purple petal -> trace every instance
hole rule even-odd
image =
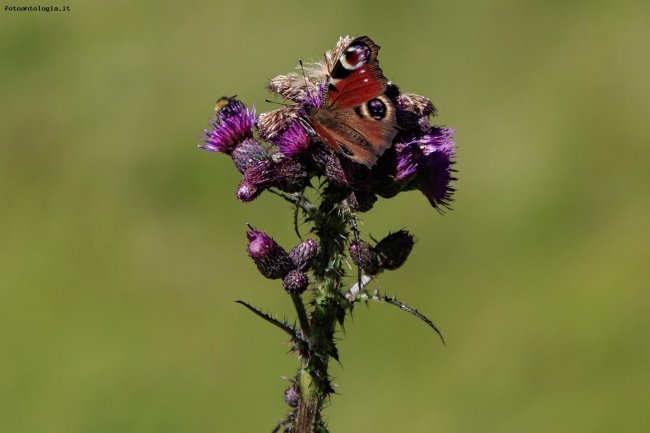
[[[228,106],[217,113],[217,116],[209,121],[212,130],[203,130],[208,138],[201,138],[207,145],[198,147],[205,150],[230,154],[234,149],[238,145],[246,139],[253,137],[253,128],[256,117],[256,112],[254,106],[251,111],[241,103],[233,106]]]

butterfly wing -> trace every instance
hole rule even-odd
[[[387,85],[387,80],[379,66],[377,55],[380,47],[367,37],[363,36],[353,40],[344,51],[336,62],[330,75],[325,103],[326,108],[343,110],[356,107],[377,97],[385,92]]]
[[[369,167],[373,166],[386,149],[390,147],[397,132],[396,111],[390,99],[384,95],[388,83],[377,61],[378,46],[366,36],[353,40],[345,49],[333,67],[321,108],[313,109],[309,115],[309,120],[314,130],[325,143],[337,152],[342,152],[348,157]]]

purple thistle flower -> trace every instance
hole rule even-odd
[[[455,191],[451,183],[456,179],[452,174],[455,155],[455,143],[452,137],[455,130],[448,128],[441,128],[433,127],[430,133],[422,137],[421,142],[424,155],[419,164],[418,174],[416,182],[418,189],[426,196],[433,207],[439,210],[441,206],[448,208],[453,194]]]
[[[307,133],[305,129],[296,117],[293,122],[289,123],[283,130],[268,138],[269,143],[277,146],[280,153],[286,157],[290,157],[305,151],[310,143],[311,138]]]
[[[397,155],[397,161],[396,172],[393,178],[398,181],[411,180],[417,173],[419,163],[425,154],[416,140],[411,142],[402,144],[401,143],[396,145]]]
[[[246,105],[238,99],[236,99],[236,95],[232,97],[222,97],[216,102],[215,111],[216,116],[223,120],[227,118],[235,116],[239,114],[246,109]]]
[[[385,152],[379,160],[377,165],[372,169],[378,183],[372,192],[384,198],[391,198],[403,191],[416,176],[419,161],[422,155],[422,152],[417,141],[409,141],[402,143],[399,142]]]
[[[308,131],[309,127],[302,123],[301,118],[305,116],[309,107],[319,107],[325,90],[325,83],[314,84],[310,83],[303,85],[305,77],[298,78],[294,73],[287,76],[280,76],[271,81],[269,89],[293,100],[298,103],[269,113],[265,113],[261,116],[257,124],[261,137],[273,145],[277,146],[280,153],[286,157],[291,157],[306,151],[311,142],[311,135]]]
[[[418,177],[417,181],[418,189],[426,196],[433,207],[440,210],[440,206],[448,208],[455,190],[451,184],[451,182],[457,179],[451,175],[452,171],[451,166],[455,163],[451,159],[452,156],[447,152],[439,151],[426,155],[420,163]]]
[[[451,158],[455,157],[455,142],[452,137],[456,130],[449,128],[441,128],[434,126],[425,134],[421,137],[420,141],[425,154],[428,154],[435,151],[441,151],[447,153]]]
[[[294,266],[286,251],[268,235],[251,227],[251,231],[246,233],[249,243],[247,250],[248,254],[253,260],[261,274],[268,279],[276,279],[283,278],[292,270]]]
[[[427,197],[434,208],[448,207],[454,191],[451,182],[456,180],[452,175],[453,158],[455,158],[455,143],[452,136],[455,131],[449,128],[441,128],[429,125],[425,133],[403,143],[399,142],[382,157],[374,171],[379,174],[379,185],[375,192],[385,198],[390,198],[402,191],[418,189]]]
[[[214,118],[208,121],[213,130],[203,130],[204,134],[209,138],[200,138],[207,144],[204,146],[199,145],[198,147],[208,151],[225,153],[230,155],[235,148],[245,140],[253,138],[253,129],[256,117],[256,111],[254,107],[250,110],[240,101],[236,101],[235,103],[229,104],[219,110]]]
[[[301,102],[305,108],[310,106],[317,108],[321,106],[322,99],[325,93],[325,90],[327,86],[327,82],[326,80],[319,83],[315,89],[310,88],[299,102]]]

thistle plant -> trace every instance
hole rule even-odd
[[[371,211],[378,197],[387,199],[408,191],[421,191],[433,208],[441,212],[448,208],[453,194],[455,143],[452,138],[454,130],[431,124],[428,119],[436,115],[436,110],[428,98],[412,93],[403,93],[397,85],[385,79],[382,96],[395,112],[396,131],[393,139],[373,164],[355,162],[340,142],[343,152],[334,150],[310,123],[310,113],[322,107],[333,84],[332,75],[356,39],[342,37],[333,51],[326,53],[324,60],[305,66],[302,74],[291,73],[273,78],[266,88],[293,103],[259,115],[235,97],[223,98],[217,103],[216,113],[202,139],[201,149],[229,155],[243,176],[236,193],[237,199],[247,204],[266,191],[291,203],[299,244],[286,250],[264,231],[249,225],[247,251],[262,276],[278,281],[291,298],[296,311],[297,321],[293,323],[278,319],[241,300],[236,302],[289,335],[292,353],[296,354],[300,365],[284,395],[289,411],[273,431],[301,433],[328,431],[321,412],[334,390],[328,368],[331,360],[339,360],[335,335],[357,303],[377,302],[390,304],[419,318],[436,332],[444,344],[441,333],[431,320],[395,298],[381,293],[377,284],[370,285],[382,272],[396,270],[405,263],[415,243],[415,237],[406,230],[398,230],[377,241],[364,241],[358,229],[359,215]]]

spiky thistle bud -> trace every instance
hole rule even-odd
[[[267,188],[275,187],[286,192],[296,192],[302,190],[307,184],[309,180],[305,165],[299,161],[288,158],[284,158],[277,161],[269,159],[250,165],[245,172],[237,192],[237,198],[244,202],[249,202],[256,198]]]
[[[270,156],[267,149],[255,140],[250,138],[244,140],[241,144],[234,148],[231,154],[234,164],[241,173],[245,173],[248,168],[259,162],[270,159]]]
[[[361,191],[353,191],[348,198],[348,201],[352,210],[360,212],[366,212],[372,209],[374,205],[378,200],[375,194],[371,192]]]
[[[293,385],[285,390],[284,397],[285,402],[291,407],[297,407],[299,402],[300,402],[300,395],[297,389],[296,390],[296,385]]]
[[[251,228],[251,231],[246,233],[249,243],[247,251],[249,255],[253,260],[261,274],[265,277],[271,279],[284,278],[294,266],[286,251],[269,236],[262,232]]]
[[[378,243],[375,248],[379,261],[379,266],[384,269],[389,270],[396,270],[404,264],[413,248],[415,241],[414,237],[407,230],[400,230],[387,236]]]
[[[375,275],[379,270],[379,259],[374,247],[360,239],[358,244],[355,242],[350,244],[349,251],[352,261],[364,271],[368,275]]]
[[[283,286],[288,294],[301,294],[307,289],[308,285],[308,279],[306,275],[302,271],[294,269],[289,272],[283,279]]]
[[[311,239],[307,239],[296,246],[289,252],[289,256],[297,269],[302,271],[306,271],[310,269],[316,256],[318,248],[318,242]]]

